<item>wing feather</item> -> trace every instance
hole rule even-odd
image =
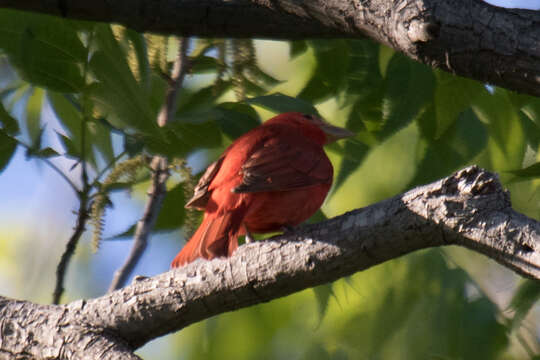
[[[243,193],[267,191],[285,191],[307,187],[317,184],[331,184],[333,173],[332,167],[322,147],[303,140],[301,144],[275,140],[266,143],[251,155],[241,168],[243,179],[242,184],[232,189],[236,193]]]

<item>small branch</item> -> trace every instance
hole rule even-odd
[[[52,303],[55,304],[59,304],[62,295],[64,291],[64,287],[63,285],[65,276],[70,260],[73,255],[79,240],[85,229],[85,225],[88,218],[88,212],[87,199],[85,195],[81,195],[80,202],[76,224],[74,231],[67,244],[64,252],[62,255],[56,270],[56,282]]]
[[[123,353],[115,353],[117,359],[131,359],[129,352],[158,337],[219,314],[272,300],[311,287],[336,280],[414,251],[437,246],[460,245],[484,254],[523,275],[540,281],[540,223],[511,209],[508,192],[504,190],[495,175],[475,167],[469,167],[439,181],[417,188],[398,196],[317,224],[301,227],[293,233],[241,246],[229,259],[220,258],[210,261],[200,260],[151,278],[135,278],[134,282],[122,289],[92,300],[80,300],[61,306],[40,305],[0,297],[0,331],[3,336],[0,345],[0,353],[24,354],[21,358],[71,358],[84,358],[80,351],[89,343],[93,351],[86,358],[95,358],[101,344],[109,344],[101,351],[114,347]]]
[[[114,276],[108,291],[116,290],[124,285],[135,267],[147,246],[149,235],[153,228],[161,207],[162,202],[166,194],[166,182],[169,176],[167,158],[157,155],[151,160],[151,167],[153,171],[152,178],[152,184],[148,194],[149,198],[146,204],[143,216],[138,222],[136,227],[133,244],[129,255],[122,267],[115,272]],[[165,126],[174,116],[176,109],[176,102],[178,90],[180,89],[189,66],[187,57],[188,39],[184,38],[180,40],[178,56],[173,65],[172,74],[166,94],[164,103],[157,117],[157,122],[160,127]]]

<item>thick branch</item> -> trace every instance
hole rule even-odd
[[[441,69],[503,87],[538,96],[540,92],[540,13],[536,11],[498,8],[485,3],[481,0],[374,0],[368,1],[346,0],[226,0],[171,0],[155,1],[141,0],[91,1],[77,0],[55,1],[29,0],[0,0],[0,7],[4,7],[45,13],[80,19],[120,23],[137,30],[192,36],[215,37],[314,38],[318,37],[333,38],[368,36],[390,46],[412,58]]]
[[[404,194],[314,225],[304,227],[297,232],[242,246],[229,259],[199,260],[182,268],[150,278],[136,278],[133,284],[97,299],[83,300],[60,306],[42,305],[0,298],[0,358],[5,354],[26,354],[37,359],[46,358],[46,354],[53,354],[60,359],[83,358],[85,345],[93,349],[90,358],[133,359],[127,349],[135,349],[155,338],[218,314],[267,301],[346,276],[419,249],[447,245],[461,245],[482,253],[525,276],[540,280],[540,223],[514,211],[511,207],[508,193],[502,188],[495,175],[471,166],[435,183],[414,189]],[[98,353],[99,346],[113,346],[118,356],[112,357],[106,352]]]

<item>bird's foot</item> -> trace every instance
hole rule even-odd
[[[246,244],[254,242],[254,240],[253,236],[246,227],[244,227],[245,231],[245,242]]]
[[[295,228],[293,226],[289,225],[283,225],[281,229],[284,235],[286,235],[295,231]]]

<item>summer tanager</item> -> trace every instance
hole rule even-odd
[[[307,219],[320,208],[331,186],[333,177],[333,168],[323,149],[324,145],[339,139],[354,135],[349,130],[333,126],[318,117],[294,112],[289,112],[277,116],[241,136],[228,147],[218,160],[210,165],[196,187],[192,198],[185,207],[204,210],[204,218],[198,229],[172,262],[172,267],[179,267],[200,257],[207,259],[225,256],[231,256],[238,246],[237,236],[245,234],[248,241],[251,237],[251,233],[261,233],[277,231],[297,225]]]

